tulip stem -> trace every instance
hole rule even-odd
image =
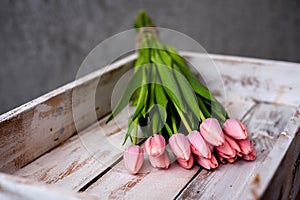
[[[138,124],[137,119],[134,123],[134,129],[133,140],[132,141],[133,145],[136,145],[137,143],[137,136],[138,130],[138,126],[137,122]]]
[[[177,109],[177,111],[184,125],[188,132],[188,133],[192,131],[192,130],[187,121],[184,115],[180,109],[178,108],[176,104],[174,104],[176,109]]]
[[[204,115],[201,110],[202,109],[198,109],[200,110],[200,117],[201,121],[204,121],[206,119]]]
[[[175,122],[173,117],[171,117],[172,124],[173,132],[173,133],[177,133],[178,131],[176,123],[176,120]]]

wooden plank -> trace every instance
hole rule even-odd
[[[124,59],[119,61],[104,69],[99,70],[49,93],[28,103],[0,116],[0,155],[0,171],[8,173],[12,173],[51,149],[60,144],[67,139],[77,131],[81,130],[93,123],[100,117],[111,111],[110,102],[110,95],[113,87],[116,82],[126,71],[132,67],[132,62],[135,58],[135,54]],[[73,114],[77,123],[74,124]]]
[[[300,105],[300,99],[297,97],[300,92],[300,82],[295,78],[300,72],[300,64],[294,63],[256,59],[252,59],[232,57],[213,56],[214,61],[219,67],[225,85],[227,97],[229,99],[236,99],[237,93],[240,99],[251,99],[255,101],[266,102],[278,104],[290,105],[296,107]]]
[[[171,199],[175,197],[175,196],[195,174],[200,167],[196,166],[189,170],[182,169],[177,163],[172,163],[169,169],[165,170],[152,170],[149,163],[146,159],[141,173],[137,175],[132,175],[125,171],[124,170],[123,160],[114,168],[106,174],[94,184],[85,191],[91,194],[97,196],[102,199],[143,199],[147,196],[147,199],[154,199],[159,197],[163,197],[165,199]]]
[[[160,197],[164,197],[164,199],[170,199],[175,197],[180,191],[199,170],[199,166],[194,166],[191,170],[187,170],[180,167],[176,162],[172,163],[169,169],[165,170],[161,170],[155,169],[150,166],[149,162],[146,157],[143,167],[141,171],[138,175],[132,175],[128,173],[125,169],[124,165],[123,160],[115,166],[108,172],[105,174],[97,181],[88,188],[85,192],[87,192],[97,196],[102,199],[143,199],[146,193],[147,198],[152,199]],[[235,109],[231,111],[232,115],[236,117],[241,116],[249,110],[241,109]],[[244,108],[250,108],[254,103],[247,101],[249,102],[236,103]],[[236,113],[232,112],[234,111],[239,111]]]
[[[55,200],[59,199],[72,200],[95,200],[99,198],[91,195],[75,193],[71,191],[61,189],[57,187],[50,186],[32,181],[27,179],[22,178],[0,173],[0,199],[23,199],[38,200],[42,199],[47,200]]]
[[[14,173],[14,175],[21,176],[35,181],[58,185],[64,188],[75,190],[77,191],[88,183],[98,175],[104,172],[112,164],[122,157],[122,153],[126,145],[122,146],[127,125],[129,114],[133,112],[133,108],[125,110],[106,126],[105,121],[107,117],[98,122],[74,136],[56,148]]]
[[[257,177],[266,177],[260,181],[251,188],[251,193],[262,197],[262,199],[297,199],[297,192],[299,197],[300,183],[300,166],[299,168],[300,160],[300,108],[298,108],[294,115],[290,120],[287,126],[280,136],[276,144],[275,143],[274,149],[261,165],[257,172]],[[264,174],[267,170],[268,174]],[[261,189],[263,188],[268,188],[265,190]],[[272,177],[272,173],[274,174]]]
[[[266,166],[273,168],[272,163],[268,163],[268,158],[271,156],[277,157],[271,153],[275,151],[279,152],[279,148],[278,143],[282,137],[281,133],[286,126],[290,117],[293,113],[294,109],[288,107],[266,104],[258,104],[243,120],[249,130],[249,136],[253,139],[257,153],[257,157],[255,161],[251,162],[240,160],[233,164],[221,165],[220,167],[213,171],[202,170],[179,196],[178,199],[255,199],[261,196],[259,193],[253,193],[252,188],[257,182],[263,180],[267,182],[266,185],[258,185],[261,190],[265,189],[269,183],[268,176],[274,176],[273,171],[263,170],[261,172],[260,167],[263,162],[266,162]],[[275,163],[281,163],[278,159]],[[256,174],[258,173],[262,174],[259,176]]]
[[[275,103],[280,104],[291,105],[296,107],[300,105],[300,99],[298,98],[300,91],[300,82],[297,77],[300,72],[300,64],[296,63],[277,61],[249,58],[231,56],[215,55],[211,54],[207,55],[191,52],[181,52],[194,66],[203,66],[202,62],[205,61],[211,65],[215,64],[216,68],[212,70],[214,74],[208,78],[206,83],[211,91],[216,94],[227,101],[237,101],[240,99],[251,99],[255,101]],[[207,61],[209,56],[213,61]],[[219,72],[220,76],[215,75]],[[223,80],[223,84],[219,83]]]

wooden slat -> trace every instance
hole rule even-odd
[[[81,130],[95,122],[97,118],[106,114],[111,111],[110,102],[110,98],[113,86],[116,82],[130,67],[131,69],[135,54],[115,63],[108,67],[95,72],[49,93],[28,103],[0,116],[0,171],[8,173],[12,173],[54,147],[60,144],[67,139],[77,131]],[[73,113],[77,123],[74,125]]]
[[[256,101],[287,105],[296,107],[300,105],[300,99],[298,98],[300,91],[300,82],[295,78],[289,78],[289,76],[295,75],[300,73],[300,64],[294,63],[256,59],[219,56],[211,56],[219,67],[226,90],[227,98],[235,100],[236,98],[249,99]]]
[[[274,147],[274,149],[262,163],[257,171],[257,177],[263,177],[265,178],[260,180],[251,190],[252,193],[262,197],[262,199],[297,199],[297,192],[299,198],[300,184],[300,108],[298,108],[294,115],[290,120],[287,126],[278,139]],[[267,188],[267,190],[263,190],[262,188]],[[267,174],[263,172],[270,172]],[[248,190],[248,195],[250,192]]]
[[[179,197],[179,199],[256,199],[262,195],[251,189],[258,184],[261,190],[266,189],[267,185],[260,185],[260,182],[268,176],[274,176],[273,172],[266,169],[262,170],[259,170],[262,162],[266,162],[267,166],[273,168],[272,164],[267,161],[272,152],[276,151],[278,152],[280,148],[277,144],[282,136],[280,133],[283,131],[294,111],[292,108],[266,104],[259,104],[247,115],[243,122],[248,126],[250,136],[253,140],[257,151],[257,157],[255,161],[251,162],[240,160],[233,164],[221,165],[220,167],[213,171],[202,170],[192,182],[188,186]],[[259,172],[262,175],[258,175]]]
[[[249,58],[230,56],[216,55],[210,54],[208,55],[216,65],[216,69],[213,70],[214,74],[205,83],[210,87],[208,88],[216,94],[222,95],[220,96],[227,101],[237,101],[240,99],[252,99],[255,101],[263,101],[280,104],[291,105],[296,107],[300,105],[300,98],[298,98],[300,91],[300,82],[296,77],[300,72],[300,64],[296,63]],[[206,55],[190,52],[182,52],[183,55],[188,58],[191,63],[195,66],[203,66],[203,60],[206,61]],[[219,70],[220,76],[215,75]],[[223,81],[224,85],[220,84],[220,81]]]
[[[122,152],[126,145],[122,146],[124,138],[125,132],[127,129],[127,123],[130,112],[128,113],[126,109],[112,121],[106,125],[105,122],[106,118],[105,118],[79,133],[68,140],[58,147],[19,170],[14,173],[14,175],[21,176],[35,181],[58,185],[68,189],[78,190],[83,187],[98,175],[105,171],[112,164],[122,157]],[[133,111],[132,107],[129,111]]]
[[[180,167],[176,162],[172,163],[170,168],[167,170],[160,170],[154,169],[150,166],[149,162],[146,158],[142,169],[140,174],[136,175],[132,175],[127,172],[124,167],[123,161],[117,164],[114,168],[104,175],[96,182],[87,189],[86,192],[93,194],[101,198],[106,199],[116,198],[117,199],[142,199],[146,196],[150,199],[161,197],[165,199],[170,199],[175,197],[180,191],[199,170],[199,166],[194,166],[191,170],[187,170]],[[249,110],[243,109],[235,109],[233,110],[229,110],[233,116],[237,117],[241,116]],[[241,104],[237,102],[237,105],[239,105],[243,108],[250,107],[254,104],[251,102],[242,102]],[[238,111],[235,114],[234,111]]]
[[[56,200],[60,199],[69,200],[95,200],[99,198],[91,195],[74,193],[73,191],[63,190],[57,187],[50,186],[32,181],[22,178],[0,173],[0,199],[4,200],[9,199],[18,199],[22,200],[26,199],[35,200]]]
[[[90,194],[98,196],[102,199],[144,199],[145,197],[148,199],[155,199],[161,197],[165,199],[173,199],[176,195],[194,175],[198,171],[199,167],[195,165],[191,170],[186,170],[178,166],[178,164],[176,163],[171,164],[170,168],[166,170],[158,170],[150,171],[151,169],[150,165],[146,159],[144,165],[145,165],[140,174],[136,175],[132,175],[125,171],[123,161],[121,162],[113,169],[106,174],[94,184],[86,191]]]

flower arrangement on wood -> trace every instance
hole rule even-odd
[[[247,128],[237,119],[230,118],[224,108],[212,94],[196,77],[190,70],[184,58],[180,56],[174,47],[167,46],[160,42],[157,32],[151,20],[144,11],[141,11],[135,20],[134,26],[137,30],[138,57],[135,63],[134,73],[123,93],[108,119],[107,123],[120,113],[131,100],[132,106],[136,107],[135,111],[131,116],[128,123],[128,129],[125,137],[124,144],[129,138],[132,144],[124,152],[124,162],[125,166],[130,173],[135,174],[140,170],[143,164],[144,160],[143,150],[149,155],[149,162],[153,167],[165,169],[169,168],[170,164],[170,156],[166,148],[168,145],[175,156],[178,164],[185,169],[191,169],[195,162],[207,170],[217,168],[219,163],[234,163],[238,157],[248,160],[254,160],[257,152],[248,136]],[[144,133],[146,140],[138,140],[138,134],[139,129]],[[143,143],[143,149],[138,144]]]

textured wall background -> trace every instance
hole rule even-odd
[[[12,0],[1,0],[0,5],[0,98],[0,114],[31,100],[68,82],[74,80],[76,72],[86,55],[100,42],[112,35],[131,28],[134,17],[140,8],[145,8],[157,25],[182,32],[193,38],[205,47],[208,52],[214,53],[235,55],[300,62],[300,0],[294,0],[254,0],[250,1],[232,0],[223,1],[193,0],[186,1],[174,0],[154,0],[148,1],[144,0],[92,0],[88,1],[82,0],[26,0],[22,1]]]

